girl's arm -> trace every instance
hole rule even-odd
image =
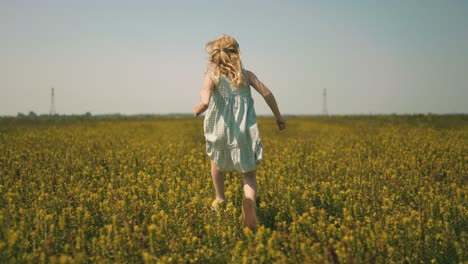
[[[279,110],[277,103],[273,94],[268,88],[268,87],[259,80],[253,72],[247,71],[248,76],[249,80],[250,83],[259,94],[261,94],[273,113],[276,119],[276,123],[277,123],[279,129],[282,130],[286,128],[286,123]]]
[[[214,89],[214,83],[209,74],[206,74],[203,87],[200,93],[201,103],[200,102],[197,106],[196,105],[194,110],[195,112],[195,117],[196,117],[203,113],[208,107],[212,93]]]

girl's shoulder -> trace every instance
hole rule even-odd
[[[251,76],[255,76],[255,74],[250,70],[244,69],[245,75],[250,78]]]
[[[219,80],[219,77],[215,74],[215,70],[214,70],[212,65],[208,64],[207,66],[207,70],[205,74],[206,75],[210,76],[210,77],[215,84],[217,84]]]
[[[243,68],[242,70],[243,70],[244,77],[248,84],[249,82],[249,85],[253,77],[256,77],[254,73],[251,71]]]

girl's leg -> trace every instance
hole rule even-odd
[[[244,193],[245,197],[250,199],[254,201],[255,203],[256,199],[257,189],[256,174],[256,170],[254,170],[243,174],[243,179],[244,187],[243,185]]]
[[[225,192],[224,181],[225,183],[225,173],[218,170],[217,164],[212,161],[211,162],[211,172],[212,178],[216,193],[216,200],[221,201],[226,201]]]
[[[255,205],[257,189],[256,174],[256,170],[244,173],[243,177],[244,187],[243,185],[245,197],[242,202],[244,214],[243,217],[243,227],[248,227],[251,231],[256,232],[257,228],[256,207]]]

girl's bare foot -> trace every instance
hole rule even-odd
[[[255,208],[255,203],[252,199],[248,198],[244,198],[242,202],[243,208],[243,227],[245,227],[249,228],[252,232],[256,232],[257,228],[257,224]]]
[[[225,208],[226,206],[226,202],[222,200],[215,199],[211,204],[211,207],[213,211],[219,212],[220,210]]]

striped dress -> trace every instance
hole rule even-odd
[[[211,97],[204,119],[204,133],[206,141],[206,151],[211,160],[215,162],[219,170],[223,172],[236,170],[243,173],[251,171],[256,169],[257,164],[263,160],[262,151],[262,144],[259,133],[254,106],[254,102],[251,95],[251,90],[245,70],[242,69],[246,82],[246,84],[236,88],[225,75],[221,74],[219,78],[219,82],[209,69],[208,72],[216,85]]]

